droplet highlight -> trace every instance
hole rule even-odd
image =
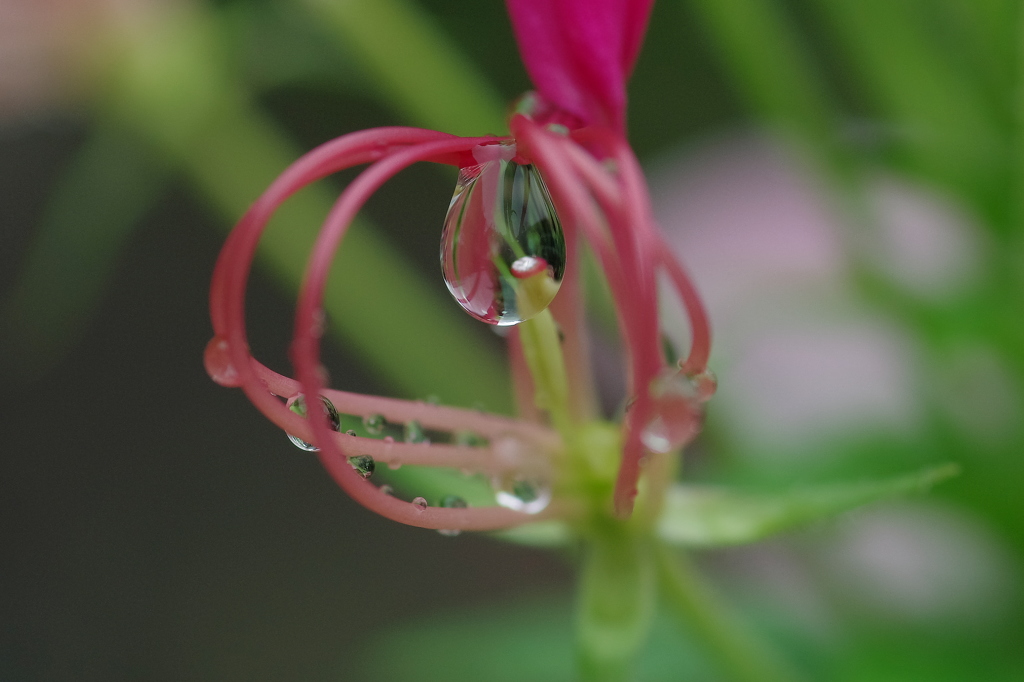
[[[564,234],[546,186],[534,166],[496,158],[483,164],[462,168],[446,218],[441,245],[441,263],[445,281],[451,294],[470,315],[489,324],[501,326],[513,325],[534,317],[548,306],[558,291],[564,273],[566,254]]]
[[[319,396],[324,413],[327,417],[332,430],[339,431],[341,426],[341,418],[338,411],[330,400],[323,396]],[[297,394],[287,401],[286,406],[293,412],[303,417],[307,416],[305,400],[303,394]],[[303,450],[311,452],[319,451],[318,447],[299,438],[291,434],[287,434],[290,441],[297,447]]]

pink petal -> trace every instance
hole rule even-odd
[[[577,117],[585,123],[609,126],[621,132],[624,128],[626,99],[625,85],[642,43],[653,0],[508,0],[507,4],[515,33],[526,68],[539,92],[546,100]]]

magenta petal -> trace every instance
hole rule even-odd
[[[542,96],[551,103],[581,119],[584,123],[609,126],[621,132],[625,121],[625,85],[642,43],[653,0],[507,0],[514,31],[529,75]]]

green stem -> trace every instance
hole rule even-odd
[[[663,596],[674,614],[701,639],[717,660],[729,679],[738,682],[799,682],[802,678],[741,626],[735,617],[717,597],[711,587],[704,582],[686,557],[659,543],[654,550],[658,579]]]
[[[551,417],[552,423],[563,435],[568,434],[571,424],[568,402],[568,382],[557,325],[550,311],[546,309],[535,317],[520,324],[518,328],[524,355],[534,382],[535,390],[535,402],[538,408],[548,411]]]
[[[636,534],[629,524],[607,519],[589,532],[579,582],[579,598],[577,616],[577,635],[580,675],[583,682],[623,682],[629,679],[635,655],[646,641],[655,611],[655,574],[649,537]]]

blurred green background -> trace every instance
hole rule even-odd
[[[226,230],[274,176],[303,151],[342,133],[380,125],[418,125],[462,134],[501,133],[505,104],[529,88],[501,3],[445,0],[0,1],[0,367],[2,402],[0,680],[572,680],[571,564],[566,557],[467,535],[453,539],[387,522],[355,505],[242,398],[211,383],[202,369],[209,273]],[[964,474],[926,498],[872,508],[766,544],[698,555],[748,622],[815,680],[1024,680],[1024,144],[1020,2],[997,0],[659,0],[630,90],[629,137],[650,174],[657,215],[707,298],[718,343],[712,364],[722,383],[688,473],[699,480],[764,489],[896,473],[935,462],[959,462]],[[334,273],[328,365],[338,388],[509,410],[500,340],[454,309],[438,274],[437,243],[455,172],[424,167],[404,173],[371,201]],[[314,230],[341,181],[303,192],[271,230],[250,293],[250,336],[258,357],[285,371],[294,285]],[[685,632],[660,621],[636,674],[640,680],[721,679]],[[611,410],[620,398],[613,328],[598,306],[594,331],[603,398]]]

